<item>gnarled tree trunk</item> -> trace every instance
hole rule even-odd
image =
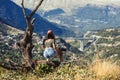
[[[30,67],[32,70],[35,66],[34,61],[31,59],[33,58],[32,55],[32,50],[34,46],[32,43],[32,37],[34,28],[34,24],[33,26],[35,20],[36,19],[31,17],[35,14],[35,13],[41,4],[42,4],[43,0],[41,0],[37,6],[35,8],[30,15],[26,15],[26,12],[24,6],[24,0],[22,0],[22,3],[21,3],[24,15],[24,16],[26,20],[27,26],[26,31],[25,31],[22,39],[18,42],[17,43],[17,44],[19,47],[22,53],[23,59],[23,60],[25,67]]]

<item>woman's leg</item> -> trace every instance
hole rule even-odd
[[[58,49],[57,52],[58,55],[60,59],[60,62],[63,62],[63,52],[62,51]]]
[[[63,62],[64,58],[63,57],[63,53],[64,52],[60,51],[60,61]]]

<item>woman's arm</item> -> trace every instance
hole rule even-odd
[[[53,45],[52,45],[55,50],[57,49],[56,44],[54,42]]]

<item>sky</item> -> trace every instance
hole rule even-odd
[[[120,7],[120,0],[44,0],[44,1],[41,7],[39,8],[45,10],[49,10],[57,8],[61,8],[65,10],[69,10],[79,6],[79,7],[84,6],[87,4],[93,4],[99,6],[108,5],[117,6],[115,7]],[[23,0],[26,2],[24,4],[26,5],[24,6],[30,9],[33,9],[38,3],[40,0]],[[22,5],[20,5],[22,0],[11,0],[13,1],[17,4],[21,6]]]

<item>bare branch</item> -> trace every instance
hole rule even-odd
[[[4,68],[8,70],[16,70],[20,69],[21,66],[12,64],[12,65],[5,62],[0,62],[0,67]]]
[[[21,2],[23,12],[26,19],[26,17],[27,17],[24,5],[24,0],[22,0],[22,4]]]
[[[24,16],[24,17],[26,21],[28,27],[29,22],[28,21],[29,19],[30,21],[29,16],[27,16],[24,5],[24,0],[22,0],[22,3],[21,3]]]
[[[37,18],[33,18],[31,22],[33,25],[34,23],[36,19]]]
[[[33,16],[41,4],[42,4],[43,0],[41,0],[34,10],[32,12],[30,15],[30,18]]]

